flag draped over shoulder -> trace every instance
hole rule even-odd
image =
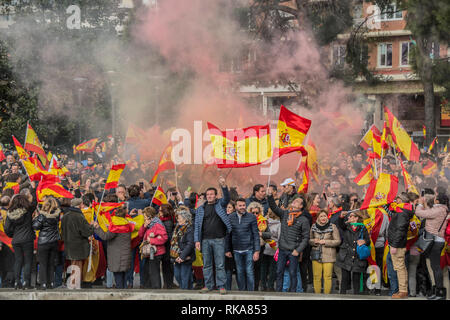
[[[276,139],[274,148],[273,157],[276,158],[288,153],[296,151],[300,151],[303,155],[307,155],[304,151],[303,141],[311,126],[311,120],[302,117],[292,112],[282,105],[281,108],[277,127],[278,135],[278,139]]]
[[[365,198],[361,207],[361,210],[378,207],[393,202],[397,194],[398,188],[398,178],[392,175],[384,173],[380,173],[379,179],[373,179],[370,183],[369,187],[366,193]]]
[[[214,149],[214,154],[215,162],[218,168],[248,167],[260,164],[268,160],[272,157],[272,151],[270,135],[270,129],[269,124],[262,126],[253,126],[242,129],[238,129],[222,131],[214,125],[208,122],[208,126],[211,142]]]
[[[20,159],[26,159],[30,156],[28,154],[23,147],[20,142],[16,139],[14,135],[12,136],[15,147],[18,153]]]
[[[372,181],[374,177],[371,165],[369,164],[368,164],[365,169],[364,169],[359,173],[357,177],[354,178],[354,182],[358,185],[360,186],[368,184]]]
[[[104,189],[107,190],[114,188],[117,188],[118,184],[121,174],[124,169],[126,165],[124,164],[118,164],[112,166],[109,173]]]
[[[163,188],[162,190],[161,186],[158,186],[157,190],[156,190],[154,195],[153,200],[152,202],[157,205],[160,206],[163,204],[167,204],[168,202],[165,194]]]
[[[157,169],[154,174],[150,182],[155,183],[159,174],[160,173],[164,171],[169,170],[175,169],[175,164],[172,160],[172,153],[173,147],[171,142],[170,142],[163,152],[160,158]]]
[[[97,138],[93,138],[95,139],[91,139],[82,143],[77,146],[74,147],[74,154],[75,154],[82,151],[87,153],[91,153],[95,151],[95,148],[97,143],[99,139]]]
[[[390,134],[394,143],[398,146],[399,150],[403,153],[407,160],[412,161],[419,161],[420,153],[418,148],[406,131],[401,125],[398,120],[387,107],[384,107],[385,117],[387,121],[387,127],[389,128]]]

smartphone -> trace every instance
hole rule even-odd
[[[425,190],[422,190],[421,193],[421,197],[424,197],[425,193]]]
[[[139,186],[142,191],[144,188],[144,183],[143,182],[139,182]]]
[[[324,198],[326,202],[327,200],[327,196],[325,192],[323,194],[323,198]]]

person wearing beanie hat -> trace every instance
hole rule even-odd
[[[188,290],[192,289],[193,280],[192,277],[192,263],[195,259],[194,230],[192,223],[192,216],[188,208],[184,206],[180,206],[176,212],[177,222],[170,244],[170,257],[174,264],[174,274],[177,281],[179,283],[180,289]]]
[[[71,199],[71,205],[61,219],[61,228],[62,238],[64,242],[64,248],[66,259],[71,261],[72,269],[72,279],[76,282],[68,284],[68,289],[81,289],[81,276],[83,264],[83,261],[89,257],[90,250],[89,237],[93,235],[94,231],[93,226],[88,223],[81,210],[82,203],[82,199],[78,198]]]

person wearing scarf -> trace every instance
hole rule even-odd
[[[170,257],[173,262],[174,260],[174,275],[181,289],[187,290],[191,290],[193,282],[192,275],[192,263],[195,258],[194,231],[192,223],[192,215],[187,207],[181,206],[176,212],[177,222],[170,243]]]
[[[168,241],[168,236],[165,228],[156,211],[153,207],[146,207],[143,211],[145,221],[143,226],[139,231],[139,235],[140,239],[143,239],[143,243],[147,242],[155,247],[155,251],[153,259],[148,258],[144,258],[143,269],[140,275],[145,277],[144,288],[161,289],[160,265],[162,258],[166,251],[165,243]]]
[[[342,244],[341,242],[339,253],[337,254],[336,265],[341,268],[342,274],[342,281],[340,291],[341,294],[345,294],[349,288],[350,278],[352,278],[353,290],[353,294],[360,294],[360,284],[361,274],[365,282],[366,278],[367,260],[361,260],[357,253],[357,246],[364,245],[370,246],[370,237],[368,232],[363,223],[363,216],[361,212],[343,212],[339,215],[338,226],[342,231]],[[346,223],[344,219],[347,215],[348,217]]]
[[[309,242],[312,247],[312,251],[319,250],[320,256],[318,260],[312,260],[314,287],[315,294],[320,294],[321,290],[322,278],[324,282],[324,294],[330,294],[332,287],[332,276],[334,263],[336,260],[336,248],[341,242],[339,231],[337,227],[329,221],[327,211],[321,210],[317,215],[317,221],[312,226],[310,233],[310,238]]]
[[[107,241],[108,254],[107,255],[107,265],[109,271],[113,272],[117,290],[126,288],[126,273],[131,267],[131,233],[134,229],[134,224],[129,222],[126,218],[127,210],[123,205],[116,210],[110,216],[108,212],[107,218],[109,222],[108,231],[104,232],[97,222],[93,222],[95,234],[103,240]]]

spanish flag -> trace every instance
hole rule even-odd
[[[3,150],[3,148],[0,144],[0,161],[2,161],[6,159],[6,155],[5,157]]]
[[[437,137],[435,137],[429,147],[429,151],[432,151],[433,147],[434,149],[435,144],[437,141]]]
[[[58,162],[56,155],[53,155],[50,162],[49,171],[50,172],[55,175],[58,176],[64,176],[69,173],[69,170],[64,166],[61,168],[59,167]]]
[[[404,181],[405,189],[418,195],[419,195],[419,193],[417,189],[414,185],[411,177],[404,167],[403,163],[401,160],[400,163],[401,166],[404,179]]]
[[[212,124],[208,122],[209,133],[212,145],[214,149],[214,154],[215,162],[218,168],[248,167],[260,164],[268,160],[272,157],[272,151],[270,135],[270,129],[269,124],[262,126],[254,126],[241,129],[230,130],[222,131]]]
[[[393,202],[397,194],[398,188],[398,177],[384,173],[380,173],[378,180],[373,179],[370,183],[369,187],[366,193],[365,198],[362,205],[360,209],[363,210],[365,209],[379,207],[389,203]]]
[[[309,174],[310,173],[312,173],[312,175],[315,181],[318,182],[319,167],[317,159],[317,150],[315,145],[310,138],[309,140],[308,138],[308,142],[305,148],[306,149],[307,155],[306,156],[302,155],[302,160],[297,171],[299,172],[303,171],[306,165],[308,165]]]
[[[45,171],[45,170],[42,164],[41,165],[41,161],[35,156],[33,156],[26,159],[28,160],[34,164],[36,168],[37,168],[41,171]]]
[[[22,163],[26,171],[28,176],[31,181],[40,181],[42,176],[41,170],[39,170],[34,163],[28,160],[22,160]]]
[[[152,203],[156,204],[156,205],[160,206],[163,204],[167,204],[168,202],[165,194],[161,186],[158,186],[158,187],[153,197]]]
[[[93,215],[98,213],[98,215],[96,215],[95,219],[99,224],[99,225],[105,233],[106,231],[107,233],[108,229],[109,222],[104,214],[106,212],[108,212],[122,206],[125,202],[115,203],[107,203],[103,202],[101,203],[93,202],[92,207],[92,217]]]
[[[126,165],[127,164],[117,164],[119,165],[114,165],[112,166],[107,179],[104,189],[106,190],[110,189],[115,188],[119,185],[118,184],[121,174],[124,169]]]
[[[159,174],[160,173],[167,170],[175,169],[175,164],[172,160],[172,151],[173,147],[171,141],[167,147],[166,147],[161,156],[158,165],[158,167],[153,176],[150,182],[155,183]]]
[[[408,134],[397,119],[387,107],[384,108],[385,114],[385,118],[387,121],[387,127],[388,127],[393,141],[398,147],[402,153],[403,153],[407,160],[412,161],[419,161],[420,154],[419,150],[414,142],[413,142]]]
[[[98,138],[94,138],[94,139],[89,140],[82,143],[77,146],[74,146],[74,154],[75,154],[82,151],[87,153],[91,153],[95,151],[95,148],[98,140],[99,140]]]
[[[303,145],[303,141],[311,126],[311,120],[302,117],[290,111],[282,105],[280,109],[280,113],[277,127],[278,137],[275,142],[273,157],[276,158],[288,153],[295,151],[301,151],[302,155],[306,155],[306,153]]]
[[[36,190],[36,193],[38,202],[42,202],[44,197],[47,196],[52,196],[56,198],[68,198],[72,199],[74,196],[68,191],[60,184],[59,183],[47,182],[40,182]]]
[[[361,140],[359,144],[363,149],[367,150],[371,147],[373,147],[373,144],[374,136],[380,137],[381,135],[381,133],[379,129],[374,125],[372,125],[368,131],[366,133]]]
[[[309,172],[308,163],[308,159],[306,159],[305,164],[305,168],[302,180],[302,184],[299,186],[298,193],[305,193],[305,195],[308,191],[309,181]]]
[[[423,136],[426,137],[426,127],[427,126],[423,125]]]
[[[434,162],[430,160],[429,159],[425,167],[423,168],[422,173],[426,176],[433,174],[434,171],[437,170],[437,164]]]
[[[35,152],[39,157],[44,165],[45,167],[47,159],[47,156],[40,142],[36,133],[33,129],[29,123],[27,123],[27,128],[26,132],[25,145],[24,147],[26,151],[27,150],[31,152]]]
[[[390,141],[392,139],[389,139],[390,133],[389,129],[388,129],[386,121],[384,121],[383,129],[381,137],[381,148],[384,150],[388,150],[391,144]]]
[[[0,223],[0,242],[4,243],[5,244],[14,252],[14,250],[12,244],[12,238],[9,238],[6,234],[4,230],[4,222],[6,219],[7,211],[2,209],[1,210],[2,221]]]
[[[18,194],[20,190],[20,186],[19,183],[15,182],[6,182],[5,186],[4,186],[3,190],[12,189],[14,192],[14,194]]]
[[[384,209],[380,208],[370,208],[367,210],[369,218],[364,220],[364,224],[369,233],[370,237],[371,256],[368,259],[368,263],[371,265],[376,265],[376,256],[374,243],[375,244],[378,238],[382,223],[385,215],[388,216]]]
[[[146,136],[146,132],[142,129],[132,124],[129,124],[126,135],[125,142],[125,143],[132,144],[140,144],[144,141]]]
[[[372,181],[374,177],[371,165],[370,164],[366,166],[366,168],[361,171],[358,176],[354,178],[354,182],[358,185],[360,186],[368,184]]]
[[[19,156],[19,158],[23,160],[28,158],[29,156],[28,154],[23,147],[20,142],[16,139],[14,135],[12,136],[14,144]]]

